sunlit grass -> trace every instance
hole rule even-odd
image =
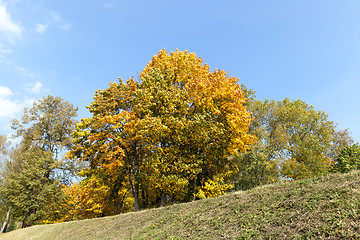
[[[347,174],[338,174],[312,179],[260,187],[244,192],[236,192],[212,199],[206,199],[184,204],[178,204],[162,208],[146,210],[136,213],[131,213],[95,219],[43,226],[36,226],[0,235],[0,239],[138,239],[279,239],[355,239],[360,238],[360,172],[354,172]]]

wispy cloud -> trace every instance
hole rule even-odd
[[[27,88],[26,89],[28,93],[33,94],[39,94],[44,92],[48,92],[49,90],[44,88],[42,83],[39,81],[34,82],[36,83],[29,84]]]
[[[51,13],[51,21],[56,22],[54,23],[60,22],[64,21],[63,20],[59,14],[53,11]]]
[[[0,34],[8,40],[8,41],[13,42],[18,38],[21,36],[23,31],[20,23],[15,23],[12,19],[5,5],[0,1]]]
[[[0,86],[0,99],[6,98],[13,95],[12,91],[8,87]]]
[[[12,99],[15,94],[12,92],[10,88],[4,86],[0,86],[0,120],[4,118],[12,118],[16,116],[19,113],[26,107],[31,106],[34,101],[34,99],[28,98],[24,98],[22,101],[18,100],[14,100]]]
[[[52,11],[49,18],[46,22],[47,23],[38,23],[36,26],[36,33],[37,31],[40,35],[41,34],[45,33],[48,28],[52,25],[58,26],[60,28],[64,30],[69,30],[72,26],[72,24],[64,21],[60,15],[56,12]]]
[[[40,23],[36,25],[36,31],[41,34],[45,32],[48,26],[48,24],[40,24]]]
[[[10,62],[7,63],[14,68],[16,70],[22,73],[23,76],[26,77],[34,79],[42,77],[38,74],[28,69],[17,65],[17,64]]]
[[[59,27],[62,29],[67,30],[71,29],[73,25],[70,23],[67,23],[63,24]]]
[[[11,48],[5,45],[0,42],[0,60],[1,60],[7,55],[12,53],[14,51]]]
[[[106,2],[104,5],[105,8],[109,8],[113,7],[113,3],[111,2]]]
[[[12,48],[21,38],[23,34],[23,29],[20,23],[18,23],[14,22],[5,4],[0,0],[0,62],[4,61],[7,57],[7,56],[13,52]]]

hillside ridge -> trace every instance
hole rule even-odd
[[[331,239],[360,239],[360,171],[354,171],[347,174],[333,174],[317,178],[263,186],[246,191],[233,192],[216,198],[200,200],[188,203],[177,204],[161,208],[151,209],[101,218],[47,225],[39,225],[6,233],[0,235],[0,240],[17,239],[88,239],[194,239]]]

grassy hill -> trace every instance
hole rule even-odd
[[[186,239],[279,239],[360,239],[360,171],[347,174],[337,174],[319,178],[261,187],[249,191],[232,193],[213,199],[207,199],[184,204],[178,204],[162,208],[95,219],[48,225],[35,226],[0,235],[0,239],[67,239]]]

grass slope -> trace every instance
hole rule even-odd
[[[48,225],[42,225],[18,230],[0,235],[0,239],[88,239],[193,239],[360,239],[360,172],[353,172],[348,174],[337,174],[319,178],[292,182],[284,184],[270,185],[243,192],[236,192],[212,199],[207,199],[184,204],[178,204],[167,207],[95,219]]]

